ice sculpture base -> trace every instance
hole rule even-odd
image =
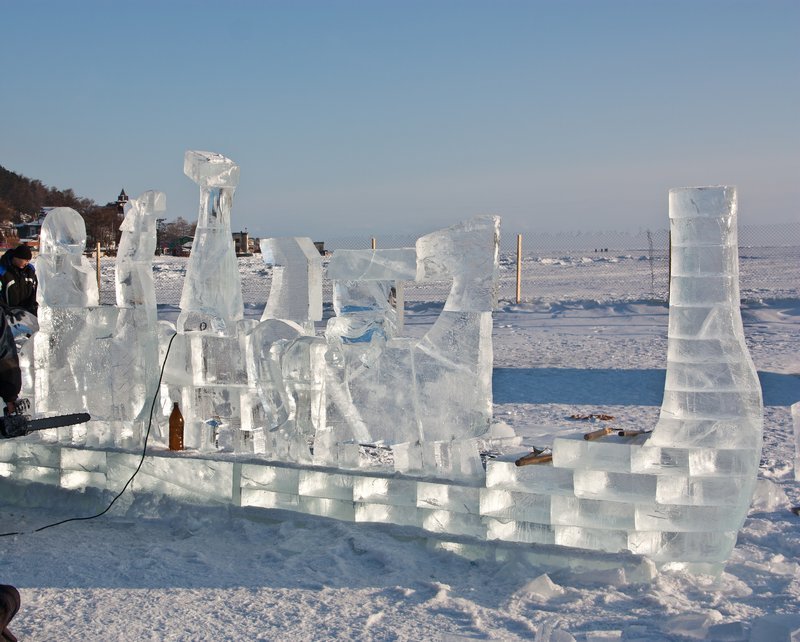
[[[141,469],[126,493],[173,497],[183,502],[207,505],[228,505],[255,510],[281,509],[358,523],[378,523],[418,529],[420,536],[430,538],[430,546],[475,558],[503,561],[516,560],[544,568],[567,568],[578,572],[601,569],[625,568],[628,581],[649,581],[655,574],[655,565],[646,556],[630,552],[627,528],[633,527],[634,512],[618,506],[611,521],[598,522],[596,506],[590,501],[570,496],[563,469],[550,469],[545,486],[526,483],[526,469],[514,467],[513,462],[491,462],[488,480],[452,481],[369,470],[346,470],[243,458],[239,455],[216,453],[212,456],[195,451],[172,452],[154,448],[147,453]],[[73,492],[94,489],[117,494],[139,464],[139,453],[66,446],[30,438],[0,441],[0,483],[12,498],[14,485],[38,483]],[[632,537],[647,554],[660,551],[661,542],[645,533]],[[722,563],[703,565],[703,572],[722,570]],[[522,475],[510,475],[509,465]],[[537,478],[547,469],[537,467]]]

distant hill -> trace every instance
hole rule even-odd
[[[63,206],[70,207],[85,215],[89,213],[99,206],[92,200],[76,196],[72,189],[61,190],[44,185],[41,181],[25,177],[0,166],[0,221],[20,222],[23,214],[35,219],[43,206]]]

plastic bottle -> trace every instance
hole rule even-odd
[[[174,406],[169,418],[169,450],[184,450],[184,419],[178,405],[178,402],[174,402]]]

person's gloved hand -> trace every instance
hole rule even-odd
[[[12,331],[12,335],[16,338],[21,336],[25,336],[29,337],[39,330],[39,326],[37,317],[26,310],[19,308],[12,308],[7,313],[7,322]]]

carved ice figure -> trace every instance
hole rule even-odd
[[[98,308],[98,290],[95,273],[83,256],[86,239],[85,225],[81,216],[72,208],[56,208],[47,215],[42,227],[40,239],[40,254],[37,260],[39,315],[40,330],[34,337],[35,400],[37,414],[58,414],[87,410],[94,416],[102,416],[107,407],[104,396],[109,392],[106,361],[116,322],[116,309],[110,306]],[[57,434],[58,439],[70,443],[85,443],[87,439],[87,424],[60,429]],[[55,435],[51,432],[41,438],[46,440],[53,439]],[[105,434],[100,443],[108,444],[110,436]]]
[[[113,403],[121,419],[128,418],[134,422],[132,427],[120,425],[117,433],[129,431],[131,440],[138,440],[147,421],[159,374],[159,362],[156,298],[152,272],[152,266],[156,245],[156,218],[167,209],[164,192],[148,191],[126,204],[125,219],[120,227],[121,237],[117,255],[115,277],[118,313],[113,346],[108,358]]]
[[[231,234],[230,215],[234,192],[239,180],[239,167],[229,159],[217,153],[196,151],[187,151],[185,156],[184,173],[200,186],[200,206],[197,226],[188,265],[180,306],[182,311],[178,319],[177,327],[180,332],[190,331],[235,336],[237,321],[243,317],[243,307],[240,276]]]
[[[96,274],[83,254],[86,242],[85,223],[80,214],[73,209],[65,207],[58,207],[49,212],[42,225],[40,236],[40,249],[36,264],[38,277],[40,282],[37,297],[38,303],[54,308],[79,308],[98,305],[99,297]]]
[[[284,460],[310,462],[309,444],[325,422],[324,387],[324,339],[314,337],[314,321],[322,319],[322,270],[320,254],[309,238],[273,238],[261,240],[262,255],[266,264],[273,266],[272,284],[261,322],[248,335],[248,374],[251,384],[256,386],[263,409],[265,426],[263,452]]]
[[[156,249],[156,235],[157,217],[166,211],[166,197],[163,192],[147,191],[135,199],[129,201],[125,209],[125,217],[120,227],[121,236],[117,254],[115,278],[117,306],[122,308],[135,307],[147,312],[155,324],[156,314],[156,301],[152,270],[153,257]]]
[[[314,334],[313,322],[322,320],[322,266],[320,253],[309,238],[293,237],[264,239],[259,243],[265,264],[272,266],[272,281],[269,296],[261,320],[270,319],[281,319],[295,322],[303,326],[306,334]]]
[[[420,398],[420,406],[426,409],[422,417],[421,441],[433,441],[473,437],[483,434],[488,429],[492,413],[492,309],[496,305],[499,240],[499,217],[481,216],[420,238],[417,242],[417,280],[433,280],[449,277],[454,281],[442,313],[416,348],[415,366],[416,384]]]
[[[444,476],[470,476],[481,472],[475,444],[453,446],[455,442],[472,438],[487,432],[491,416],[492,323],[491,312],[495,296],[499,227],[498,217],[479,217],[418,239],[416,250],[375,250],[370,253],[335,253],[329,271],[341,289],[337,304],[342,315],[331,320],[325,333],[328,340],[328,461],[334,460],[331,444],[349,441],[403,445],[405,471],[422,470]],[[409,279],[412,271],[417,280],[452,279],[453,283],[445,308],[428,333],[420,340],[393,337],[392,311],[387,302],[389,282]]]
[[[240,275],[231,234],[230,219],[233,195],[239,179],[239,166],[229,159],[214,152],[186,151],[183,172],[200,187],[200,203],[198,220],[181,298],[181,312],[176,323],[179,336],[175,341],[176,361],[170,355],[170,378],[166,383],[189,382],[180,388],[180,401],[185,421],[185,444],[205,450],[234,449],[238,443],[243,400],[249,401],[244,353],[244,329],[250,326],[244,322]]]
[[[315,445],[315,462],[332,464],[341,463],[339,456],[340,444],[344,442],[367,443],[403,441],[417,437],[416,413],[411,406],[410,392],[412,376],[409,359],[393,360],[393,352],[387,352],[387,341],[395,335],[395,312],[389,304],[390,286],[396,280],[413,279],[416,273],[416,252],[413,248],[369,250],[336,250],[329,264],[327,274],[333,282],[333,305],[336,316],[329,320],[325,332],[328,347],[326,376],[327,412],[326,430],[317,434]],[[404,340],[403,345],[406,354],[412,348],[412,340]],[[397,414],[398,403],[407,410]]]

